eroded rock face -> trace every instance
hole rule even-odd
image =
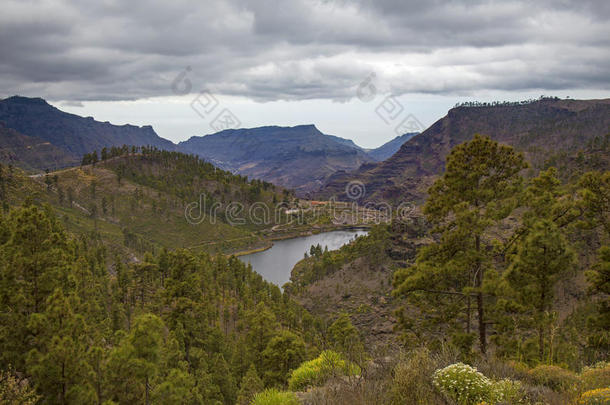
[[[25,135],[38,138],[48,142],[61,150],[71,157],[80,161],[83,155],[95,150],[99,151],[104,147],[128,145],[139,146],[154,146],[160,149],[169,150],[174,150],[175,146],[172,142],[158,136],[151,126],[115,125],[108,122],[99,122],[90,117],[84,117],[64,112],[49,104],[41,98],[32,98],[13,96],[0,101],[0,121],[4,121],[5,125]]]
[[[528,104],[503,106],[459,107],[450,110],[448,114],[423,132],[404,143],[398,152],[385,161],[364,167],[352,173],[338,173],[330,177],[327,183],[315,196],[319,199],[326,199],[334,196],[341,201],[346,199],[345,188],[348,183],[355,180],[362,182],[366,188],[366,194],[361,201],[385,201],[393,204],[402,201],[424,201],[427,189],[436,176],[442,173],[447,155],[454,146],[469,140],[477,133],[489,136],[496,141],[510,145],[523,152],[535,171],[540,169],[548,162],[552,162],[564,176],[572,175],[576,164],[582,169],[596,169],[595,165],[606,167],[610,162],[607,151],[597,151],[593,145],[596,138],[603,139],[610,131],[610,99],[598,100],[563,100],[545,99]],[[574,162],[580,150],[584,150],[587,156],[596,156],[583,162]]]
[[[285,187],[295,189],[299,195],[304,195],[308,192],[316,190],[324,183],[329,175],[338,171],[348,172],[357,169],[362,164],[375,161],[366,152],[349,140],[324,134],[313,125],[301,125],[293,127],[281,127],[273,126],[245,129],[232,129],[201,137],[193,137],[179,144],[180,151],[196,154],[214,163],[218,166],[249,177],[261,179]]]

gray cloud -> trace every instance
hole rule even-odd
[[[191,66],[189,77],[196,91],[206,87],[220,94],[244,96],[259,101],[324,98],[342,101],[354,97],[357,85],[373,70],[376,74],[376,86],[382,91],[398,94],[411,93],[476,94],[478,90],[587,89],[610,89],[610,4],[605,1],[586,0],[581,2],[542,0],[534,3],[524,0],[498,1],[332,0],[262,0],[150,1],[4,0],[0,20],[0,86],[5,96],[13,94],[37,95],[56,100],[128,100],[172,94],[171,82],[187,66]]]

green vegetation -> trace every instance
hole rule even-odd
[[[385,253],[389,244],[389,235],[387,226],[383,225],[372,227],[368,235],[357,237],[352,243],[345,245],[340,249],[332,251],[323,251],[319,245],[311,247],[309,256],[306,257],[296,265],[291,274],[291,282],[286,285],[285,289],[294,293],[298,292],[302,287],[328,276],[340,269],[343,265],[357,258],[363,257],[371,263],[378,263],[386,258]]]
[[[303,343],[317,341],[314,319],[300,307],[234,257],[195,255],[184,250],[162,251],[157,256],[145,255],[142,260],[128,264],[121,261],[107,262],[104,245],[95,239],[70,237],[50,210],[27,204],[12,209],[0,218],[2,232],[0,236],[0,340],[3,349],[0,355],[0,369],[7,370],[11,367],[28,376],[28,381],[47,404],[88,403],[176,403],[177,398],[187,403],[234,404],[239,393],[250,395],[244,385],[239,391],[238,381],[253,381],[258,373],[265,376],[266,386],[282,385],[291,367],[296,367],[312,347]],[[16,391],[15,383],[9,381],[3,389]]]
[[[236,225],[225,216],[193,226],[184,221],[184,209],[205,190],[204,203],[225,207],[235,200],[247,207],[292,198],[267,183],[252,181],[217,169],[195,157],[148,148],[116,148],[88,155],[82,167],[30,178],[15,168],[0,166],[0,381],[0,402],[52,404],[299,404],[417,404],[446,403],[456,405],[518,403],[582,404],[605,403],[610,379],[609,365],[610,172],[587,172],[574,182],[562,183],[554,167],[530,176],[522,155],[485,137],[478,136],[455,148],[449,156],[445,173],[432,185],[422,218],[412,217],[373,227],[369,234],[334,252],[315,245],[295,268],[284,293],[234,257],[221,253],[261,241],[265,225],[252,221]],[[393,276],[393,281],[375,279],[365,301],[353,299],[358,292],[340,288],[321,292],[349,304],[317,318],[298,303],[314,284],[322,290],[330,278],[342,283],[362,267],[376,278]],[[387,351],[377,352],[368,344],[392,328],[391,311],[398,308],[396,326],[401,345],[387,339]],[[363,327],[373,318],[391,326],[368,335]]]
[[[306,362],[300,365],[297,369],[293,371],[288,382],[289,388],[296,391],[305,389],[311,386],[317,386],[322,385],[328,380],[333,377],[344,376],[352,376],[360,373],[360,368],[355,364],[345,360],[338,352],[327,350],[320,354],[317,358]]]
[[[501,403],[518,403],[523,395],[521,385],[518,381],[513,381],[509,379],[504,379],[496,381],[491,380],[481,373],[475,368],[462,363],[457,363],[435,371],[433,378],[434,385],[445,395],[458,404],[463,405],[486,403],[492,404]]]
[[[254,400],[252,401],[252,405],[299,405],[299,402],[295,394],[291,392],[283,392],[276,389],[268,389],[254,396]]]
[[[357,385],[346,382],[322,389],[324,398],[340,405],[354,402],[399,404],[455,403],[540,403],[567,404],[578,403],[580,395],[602,398],[604,394],[583,394],[586,390],[603,389],[610,385],[605,362],[596,367],[590,365],[607,359],[610,354],[609,338],[610,210],[610,172],[587,172],[572,181],[562,182],[556,169],[549,167],[537,173],[525,169],[525,160],[513,149],[476,135],[473,140],[457,146],[448,157],[446,170],[430,189],[424,209],[425,222],[412,218],[373,228],[370,234],[334,252],[324,252],[315,246],[295,268],[286,291],[313,308],[324,306],[308,299],[308,294],[329,284],[338,270],[343,269],[340,277],[359,266],[394,267],[393,295],[403,347],[414,350],[387,366],[378,358],[360,364],[366,378]],[[443,382],[433,373],[459,363],[464,371],[476,367],[480,373],[465,373],[481,382],[481,392],[456,391],[457,374]],[[348,330],[346,320],[360,317],[363,304],[375,306],[374,312],[381,312],[376,296],[347,313],[329,315],[329,337],[341,341],[342,333],[332,329]],[[365,320],[353,324],[355,329],[365,326]],[[350,291],[343,296],[350,300],[356,292]],[[312,394],[310,403],[318,404],[316,396]],[[364,245],[376,247],[376,251],[364,249]]]

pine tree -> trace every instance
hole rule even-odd
[[[284,329],[271,339],[262,354],[263,360],[264,379],[267,386],[280,386],[286,383],[290,371],[298,367],[305,358],[306,351],[304,341],[297,335]]]
[[[244,376],[240,384],[240,388],[237,399],[237,405],[249,405],[255,394],[262,391],[264,388],[263,382],[259,377],[253,364],[251,364],[247,372]]]
[[[86,342],[87,338],[85,321],[83,317],[74,313],[69,298],[64,296],[61,290],[57,289],[48,299],[45,312],[41,314],[32,314],[27,325],[33,338],[34,348],[27,354],[27,372],[32,375],[39,391],[48,403],[64,404],[73,403],[95,403],[95,390],[88,380],[91,370],[86,360]]]
[[[487,352],[486,285],[487,280],[496,278],[491,258],[494,241],[489,231],[513,210],[517,202],[517,195],[521,188],[522,178],[518,173],[527,166],[521,154],[516,153],[511,147],[498,144],[487,137],[476,135],[473,140],[457,146],[448,155],[445,174],[429,188],[429,197],[424,208],[427,219],[434,225],[433,232],[441,235],[439,242],[421,251],[415,266],[397,272],[395,277],[396,295],[430,295],[444,298],[450,306],[459,301],[466,301],[466,331],[470,330],[471,297],[476,300],[480,349],[483,354]]]
[[[519,303],[526,308],[532,308],[534,315],[533,319],[534,325],[538,332],[538,345],[540,362],[544,360],[545,348],[544,332],[548,322],[549,312],[552,307],[554,286],[559,276],[571,267],[574,261],[574,255],[570,250],[567,242],[555,224],[549,220],[540,220],[533,225],[530,232],[520,245],[514,261],[506,276],[516,293]],[[530,318],[530,313],[525,316]]]
[[[349,358],[355,358],[358,354],[362,353],[364,349],[362,345],[358,331],[353,325],[348,314],[343,311],[336,320],[331,325],[328,330],[333,347],[344,354]]]

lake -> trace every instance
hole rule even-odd
[[[258,272],[266,280],[281,286],[289,281],[292,268],[299,261],[304,258],[305,252],[309,252],[310,246],[320,244],[324,250],[325,245],[330,250],[335,250],[354,239],[356,235],[366,235],[369,231],[362,229],[354,229],[352,230],[342,230],[326,232],[307,236],[275,241],[273,246],[267,250],[255,253],[239,256],[239,259],[246,263],[250,263],[254,271]]]

